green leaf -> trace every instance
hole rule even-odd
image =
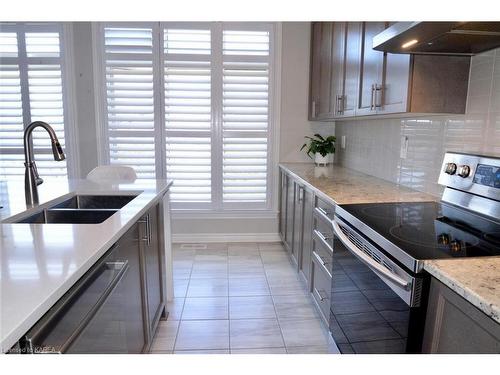
[[[324,138],[319,134],[318,133],[314,134],[315,137],[320,139],[320,140],[324,141]]]

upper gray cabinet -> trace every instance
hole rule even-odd
[[[344,117],[350,117],[355,115],[357,101],[359,68],[360,38],[361,24],[354,22],[338,22],[334,24],[332,56],[332,89],[333,89],[331,97],[333,101],[332,105],[334,109],[333,113],[335,118]]]
[[[373,37],[389,26],[388,22],[343,22],[327,23],[317,22],[312,24],[312,38],[310,86],[310,120],[340,119],[346,117],[400,113],[465,113],[470,57],[464,56],[415,55],[401,54],[392,54],[373,50]]]
[[[332,54],[333,32],[334,22],[318,22],[313,24],[312,29],[311,67],[310,94],[310,105],[309,116],[311,120],[321,120],[328,119],[333,117],[333,109],[331,97],[332,77]]]
[[[360,65],[359,72],[359,81],[358,104],[355,113],[357,115],[371,114],[378,109],[376,107],[381,107],[382,101],[381,94],[383,82],[384,53],[372,49],[371,40],[376,35],[385,29],[385,22],[362,22],[361,41]]]

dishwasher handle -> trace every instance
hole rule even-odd
[[[109,296],[116,288],[128,270],[129,269],[128,260],[123,261],[104,261],[94,268],[96,269],[88,275],[84,276],[84,280],[81,281],[81,286],[72,291],[68,297],[54,309],[48,317],[38,324],[36,328],[26,335],[25,340],[29,348],[28,352],[39,354],[60,354],[65,353],[86,328],[107,300]],[[103,274],[107,270],[119,270],[100,295],[98,299],[81,320],[65,341],[61,344],[57,350],[49,345],[44,345],[40,351],[32,341],[36,341],[36,337],[47,329],[58,317],[64,311],[66,303],[71,303],[72,299],[77,298],[90,286],[91,282]]]

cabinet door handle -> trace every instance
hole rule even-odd
[[[375,84],[374,89],[375,93],[374,98],[374,105],[375,109],[377,108],[381,108],[382,106],[382,96],[383,86],[381,85]],[[380,96],[380,101],[379,99]]]
[[[139,220],[140,223],[144,223],[146,227],[146,236],[142,238],[141,239],[141,240],[146,242],[149,246],[151,242],[151,236],[150,219],[150,215],[148,214],[146,214],[143,218]]]
[[[311,109],[311,116],[312,118],[316,118],[316,101],[313,100],[311,104],[312,108]]]
[[[301,202],[303,201],[304,195],[304,189],[303,187],[299,187],[298,194],[298,201]]]
[[[371,93],[370,106],[370,110],[374,110],[375,108],[374,100],[375,92],[375,86],[373,83],[371,86]]]

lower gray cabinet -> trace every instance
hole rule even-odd
[[[299,180],[286,173],[286,171],[280,168],[280,188],[279,207],[280,211],[279,216],[279,224],[280,236],[292,260],[297,266],[298,272],[309,288],[311,281],[312,261],[314,222],[314,218],[315,196],[313,190]]]
[[[279,217],[279,231],[282,241],[285,241],[286,233],[286,218],[287,196],[287,177],[284,171],[280,170],[280,187],[279,212],[280,210]]]
[[[294,189],[293,222],[293,236],[292,245],[290,250],[290,254],[294,262],[298,267],[299,259],[299,255],[302,251],[303,226],[304,192],[304,187],[300,184],[294,180],[293,185],[294,185]]]
[[[145,330],[144,321],[146,317],[146,313],[143,309],[142,273],[138,239],[139,239],[139,224],[134,224],[119,240],[116,245],[115,256],[116,260],[125,259],[128,261],[129,270],[122,280],[124,286],[123,290],[126,307],[124,313],[126,335],[125,339],[126,353],[140,353],[148,349],[148,335]]]
[[[290,253],[293,245],[294,221],[294,211],[295,189],[293,180],[290,176],[286,175],[286,227],[285,240],[284,242],[286,250]]]
[[[310,281],[311,267],[312,242],[313,222],[313,193],[311,189],[304,187],[303,192],[303,209],[302,240],[301,251],[299,255],[299,271],[307,283],[308,285]]]
[[[150,343],[154,335],[159,321],[165,307],[164,298],[162,276],[162,267],[163,261],[161,241],[161,235],[159,225],[159,206],[155,205],[139,220],[140,224],[140,259],[143,278],[142,282],[143,286],[143,304],[146,312],[145,327]]]
[[[432,278],[424,333],[423,348],[424,353],[476,354],[487,353],[500,353],[500,324],[495,321],[436,279]]]

